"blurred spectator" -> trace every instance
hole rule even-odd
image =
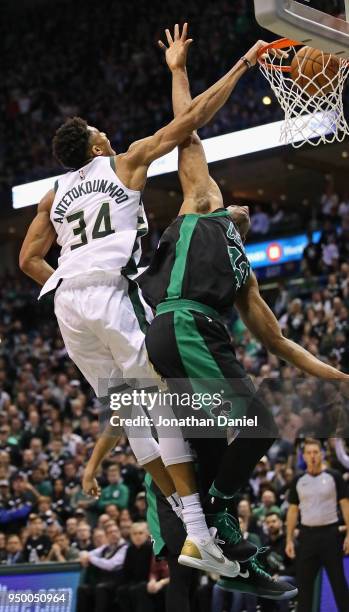
[[[102,488],[101,495],[97,503],[97,507],[100,512],[105,511],[106,506],[112,504],[116,505],[120,509],[126,508],[129,500],[129,490],[127,486],[121,482],[120,471],[119,465],[114,465],[110,465],[107,471],[107,476],[108,486]]]
[[[47,558],[51,545],[50,539],[44,533],[44,524],[41,518],[35,514],[31,514],[29,517],[29,521],[28,525],[29,529],[29,535],[25,543],[23,550],[23,558],[26,562],[35,563],[43,561]]]
[[[254,234],[259,234],[264,235],[268,233],[270,228],[270,220],[267,214],[263,211],[262,206],[256,205],[253,213],[251,216],[251,232]]]
[[[261,534],[261,530],[258,524],[258,520],[256,516],[252,513],[252,509],[251,504],[248,499],[241,499],[238,505],[238,515],[240,523],[241,529],[246,533],[254,533],[258,536],[262,535]]]
[[[1,532],[0,533],[0,563],[4,563],[7,557],[6,544],[6,537],[5,533]]]
[[[128,549],[127,543],[122,538],[118,528],[115,524],[111,524],[105,529],[107,543],[89,552],[80,552],[80,562],[82,567],[89,568],[92,566],[94,572],[88,571],[86,578],[86,583],[79,587],[77,612],[86,612],[91,610],[97,612],[105,612],[111,609],[116,590],[122,579],[122,570]]]
[[[93,536],[92,538],[93,542],[93,546],[94,548],[98,548],[105,545],[107,542],[105,533],[104,529],[101,529],[97,527],[93,531]],[[121,530],[120,531],[122,538],[123,536]]]
[[[112,520],[116,523],[119,521],[120,513],[118,506],[117,506],[113,504],[110,504],[105,507],[105,512],[111,520]]]
[[[302,301],[298,298],[291,301],[287,313],[282,316],[280,320],[280,324],[281,328],[287,330],[287,336],[296,342],[299,342],[302,336],[304,327],[304,318]]]
[[[264,517],[271,512],[275,513],[280,514],[280,509],[276,502],[276,496],[275,492],[271,489],[267,489],[262,493],[261,500],[261,504],[256,507],[253,511],[253,516],[260,520],[265,518]]]
[[[129,503],[132,504],[135,498],[136,494],[142,490],[144,477],[144,472],[136,462],[135,458],[131,450],[119,446],[114,449],[114,457],[120,468],[120,473],[122,478],[122,482],[128,487],[130,496],[129,499]]]
[[[298,436],[302,426],[302,420],[300,416],[294,412],[292,401],[292,398],[288,396],[285,396],[279,414],[275,417],[275,421],[278,427],[281,438],[290,442],[293,444]]]
[[[22,499],[13,500],[10,489],[10,482],[6,479],[0,480],[0,526],[6,530],[16,531],[23,523],[26,520],[32,509],[32,504],[29,503]]]
[[[168,564],[166,560],[157,561],[153,556],[151,563],[149,577],[147,582],[136,585],[129,591],[129,595],[131,603],[131,609],[136,611],[149,612],[159,612],[166,609],[166,588],[170,581]]]
[[[313,275],[318,275],[320,271],[321,255],[321,249],[319,244],[313,241],[313,232],[309,232],[307,237],[308,239],[308,243],[303,252],[303,262],[305,269],[309,271]]]
[[[76,535],[72,543],[75,548],[80,551],[92,551],[93,547],[91,536],[91,528],[89,524],[85,522],[80,522],[77,526]]]
[[[278,202],[274,201],[271,204],[270,225],[270,231],[277,231],[280,227],[281,226],[284,219],[285,214],[283,210],[280,206]]]
[[[33,463],[32,467],[26,470],[27,475],[30,475],[33,485],[39,494],[46,496],[51,496],[53,492],[52,487],[52,483],[47,477],[46,472],[44,468],[45,467],[37,466]],[[23,455],[24,460],[23,463],[25,462],[25,453],[29,451],[25,451]]]
[[[322,260],[326,270],[330,272],[337,269],[340,255],[339,256],[339,251],[336,238],[335,236],[330,236],[327,241],[322,248]]]
[[[10,428],[7,424],[0,427],[0,451],[4,451],[8,453],[10,458],[11,464],[18,467],[20,460],[20,456],[18,446],[13,440],[11,441],[9,440],[10,432]]]
[[[133,509],[131,513],[133,521],[144,521],[146,518],[147,507],[146,498],[146,494],[143,492],[141,492],[137,494]]]
[[[68,517],[71,512],[71,508],[69,499],[65,492],[64,482],[63,479],[56,479],[53,486],[52,501],[51,506],[53,511],[54,511],[61,521],[65,521]],[[75,520],[74,518],[69,520]]]
[[[49,440],[49,433],[45,427],[40,422],[40,418],[39,413],[35,410],[30,410],[28,417],[28,422],[26,423],[23,435],[21,439],[21,444],[22,448],[30,448],[30,443],[33,438],[39,438],[42,442],[43,446],[47,444]]]
[[[127,517],[128,511],[127,514],[124,514],[120,513],[120,517],[119,524],[121,534],[124,539],[128,541],[130,537],[130,533],[132,525],[132,521],[129,515]]]
[[[53,544],[47,557],[47,561],[62,562],[74,561],[79,559],[79,554],[78,550],[74,547],[70,545],[69,539],[65,533],[60,533],[55,536]]]
[[[289,302],[290,297],[289,292],[285,287],[283,280],[278,283],[278,294],[275,301],[273,309],[275,314],[278,319],[286,312]]]
[[[266,534],[264,543],[267,548],[266,552],[262,555],[263,565],[270,574],[291,584],[295,584],[295,573],[294,562],[287,556],[285,551],[286,545],[286,536],[283,527],[283,523],[278,513],[269,512],[265,517],[264,524]],[[262,612],[289,612],[289,602],[271,602],[265,599],[261,604],[261,608]]]
[[[23,563],[24,561],[22,550],[22,544],[20,539],[18,535],[14,534],[10,534],[7,539],[6,549],[7,553],[6,557],[3,562],[7,565],[13,565],[19,563]]]
[[[77,541],[77,535],[78,521],[77,521],[76,517],[71,517],[67,519],[66,524],[66,532],[71,543],[72,543]]]
[[[325,218],[329,216],[338,210],[339,200],[338,194],[335,192],[334,187],[332,181],[328,181],[327,184],[326,189],[320,200],[322,213]]]
[[[349,215],[349,193],[345,192],[343,197],[339,206],[338,213],[341,218],[343,218]]]
[[[140,585],[147,583],[149,576],[152,558],[152,546],[150,541],[148,528],[146,523],[134,523],[131,528],[130,535],[131,543],[127,550],[123,571],[123,585],[119,587],[117,598],[120,609],[120,612],[128,612],[132,607],[133,595],[140,587]]]

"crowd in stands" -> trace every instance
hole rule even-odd
[[[78,114],[107,133],[117,151],[126,149],[131,142],[154,132],[172,118],[169,74],[156,43],[165,29],[184,17],[189,21],[195,44],[190,54],[189,69],[193,95],[200,93],[226,72],[261,35],[253,13],[253,4],[247,0],[220,0],[208,3],[203,0],[179,0],[175,3],[153,0],[150,7],[146,0],[130,0],[127,4],[78,0],[72,4],[67,0],[59,0],[52,5],[48,14],[44,3],[36,3],[7,14],[0,25],[1,54],[3,61],[3,82],[7,87],[0,86],[0,164],[2,168],[0,179],[1,185],[11,185],[48,176],[60,170],[51,154],[51,141],[55,130],[66,117]],[[235,93],[210,124],[200,131],[204,138],[282,119],[281,107],[273,98],[270,105],[262,104],[263,97],[271,94],[268,84],[256,70],[249,73],[240,82]],[[263,31],[265,40],[272,40],[273,36]]]
[[[1,181],[11,185],[51,175],[59,169],[51,154],[51,141],[55,130],[67,116],[78,114],[107,133],[117,151],[124,150],[131,142],[154,132],[172,118],[170,79],[161,51],[157,47],[157,40],[164,35],[164,30],[184,17],[188,20],[195,43],[192,50],[189,67],[193,95],[200,93],[226,72],[256,40],[261,35],[253,16],[252,4],[246,0],[207,2],[203,0],[179,0],[175,3],[153,0],[150,7],[146,0],[131,0],[125,4],[100,0],[98,4],[90,0],[71,2],[62,0],[53,3],[48,14],[44,3],[27,8],[23,17],[9,13],[0,25],[2,55],[4,70],[2,75],[6,88],[0,86],[0,158],[2,169]],[[278,104],[265,106],[261,99],[269,92],[267,82],[256,72],[251,71],[241,82],[236,93],[210,124],[201,131],[204,138],[268,122],[282,117]]]
[[[249,241],[259,241],[269,237],[276,237],[281,235],[304,232],[306,228],[310,231],[320,230],[322,234],[321,242],[316,250],[307,255],[308,267],[310,266],[310,272],[316,276],[324,269],[328,270],[332,267],[334,258],[344,262],[348,254],[346,245],[349,226],[349,192],[339,194],[334,187],[332,178],[323,177],[324,191],[318,198],[311,202],[306,198],[296,208],[285,204],[282,200],[265,203],[250,204],[251,226]],[[338,248],[329,245],[334,244],[333,237]]]
[[[102,492],[98,501],[85,496],[80,488],[83,467],[99,433],[98,402],[76,368],[68,358],[53,316],[52,304],[36,302],[38,290],[25,279],[2,278],[0,292],[0,559],[3,564],[77,561],[88,576],[79,592],[80,612],[84,611],[93,596],[99,611],[110,601],[111,591],[115,601],[115,610],[123,611],[123,602],[127,602],[127,610],[137,611],[139,605],[162,612],[168,576],[166,562],[157,563],[152,556],[146,517],[147,506],[144,489],[144,471],[138,466],[125,438],[104,464],[99,476]],[[241,321],[235,321],[231,330],[238,357],[261,390],[276,419],[280,432],[280,438],[267,456],[259,463],[241,496],[238,509],[244,536],[271,548],[264,562],[272,573],[293,576],[294,569],[284,550],[284,523],[289,488],[297,472],[303,468],[301,444],[306,437],[318,437],[323,440],[328,464],[338,469],[349,479],[348,466],[344,468],[337,458],[331,436],[349,437],[349,409],[345,393],[330,382],[322,384],[301,376],[298,372],[267,353],[242,325]],[[320,267],[320,276],[314,276],[315,270],[309,266],[307,248],[304,257],[304,278],[296,293],[281,283],[272,305],[285,334],[335,366],[349,373],[348,330],[349,284],[349,264],[340,261],[333,267]],[[212,579],[206,577],[197,587],[196,596],[200,610],[217,612],[224,610],[227,603]],[[230,610],[238,612],[242,603],[237,595]]]

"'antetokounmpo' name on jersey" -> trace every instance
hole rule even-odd
[[[63,223],[67,211],[70,205],[75,199],[86,196],[86,195],[99,192],[109,196],[109,197],[114,199],[117,204],[127,201],[130,198],[120,186],[107,180],[93,180],[78,184],[78,185],[70,190],[65,194],[57,205],[54,210],[54,222]]]

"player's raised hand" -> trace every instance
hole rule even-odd
[[[179,69],[184,69],[186,65],[188,50],[193,40],[187,38],[188,28],[188,24],[185,23],[181,32],[178,24],[175,25],[173,37],[168,29],[165,30],[168,46],[160,40],[158,42],[160,48],[166,52],[166,61],[169,68],[172,71]]]
[[[268,59],[268,53],[262,53],[268,47],[268,43],[262,40],[258,40],[255,44],[245,55],[245,56],[250,62],[252,66],[256,65],[259,58]],[[276,49],[270,49],[269,53],[274,55],[279,58],[288,59],[288,52],[281,49],[274,48]]]

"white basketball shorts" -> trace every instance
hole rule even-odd
[[[143,298],[136,282],[127,279],[119,274],[101,271],[89,274],[82,278],[64,279],[56,291],[55,298],[55,312],[68,355],[80,370],[99,398],[107,396],[110,389],[125,383],[134,388],[157,387],[160,383],[160,378],[155,372],[149,361],[145,345],[145,335],[147,327],[153,318],[152,311]],[[166,466],[191,461],[192,457],[188,445],[183,439],[180,428],[171,428],[170,439],[159,438],[160,447],[152,436],[151,428],[132,427],[126,430],[131,445],[139,463],[143,465],[161,456]],[[165,417],[174,417],[170,408],[162,406],[161,411]],[[140,407],[139,412],[145,415]]]

